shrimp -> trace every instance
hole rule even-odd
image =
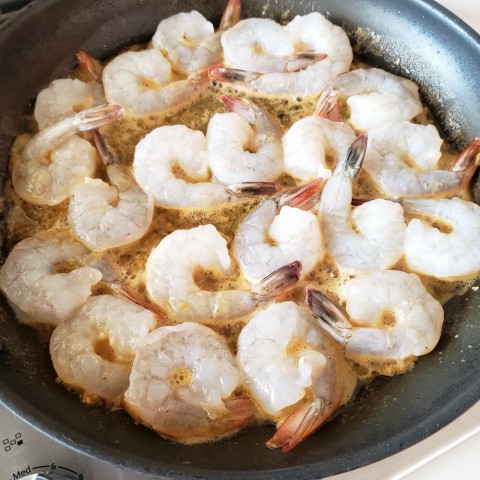
[[[239,317],[253,311],[259,302],[274,297],[276,293],[271,291],[270,286],[275,290],[277,286],[283,291],[291,287],[298,280],[301,266],[298,262],[294,262],[283,269],[275,272],[254,287],[251,292],[240,290],[206,291],[201,289],[195,284],[194,277],[195,270],[199,267],[228,274],[231,268],[231,262],[226,242],[213,225],[208,224],[185,230],[177,230],[166,236],[152,252],[146,262],[146,290],[152,302],[167,310],[176,321],[187,321],[216,320]]]
[[[246,217],[239,226],[233,242],[233,253],[247,279],[252,282],[259,281],[273,271],[295,260],[300,261],[302,265],[301,278],[309,273],[313,268],[324,256],[324,252],[319,223],[315,214],[308,210],[314,204],[318,203],[318,195],[324,181],[319,179],[312,182],[304,187],[294,189],[294,194],[288,191],[276,198],[266,200]],[[272,246],[266,239],[267,235],[274,241]],[[305,207],[301,202],[306,202]]]
[[[452,195],[458,193],[461,187],[468,183],[476,168],[475,161],[477,156],[480,152],[480,139],[474,139],[461,154],[449,170],[438,170],[438,162],[441,157],[441,146],[443,141],[440,137],[436,128],[432,125],[419,125],[406,122],[387,125],[370,130],[369,135],[370,140],[365,159],[364,168],[385,195],[395,199],[416,196],[432,196],[439,193],[443,195]]]
[[[91,267],[77,266],[83,260],[89,252],[81,243],[71,240],[67,234],[46,235],[27,238],[18,243],[10,253],[0,271],[0,288],[8,299],[12,303],[25,314],[18,317],[22,322],[33,324],[41,323],[57,325],[71,316],[72,312],[86,301],[91,294],[91,287],[102,279],[101,271]]]
[[[101,399],[107,402],[116,402],[128,387],[129,377],[134,356],[140,342],[156,325],[155,316],[149,311],[127,300],[109,295],[99,295],[91,298],[67,320],[55,328],[50,340],[50,353],[54,368],[60,380],[68,386],[82,392],[85,399],[91,402]]]
[[[240,19],[241,0],[229,0],[221,20],[218,31],[214,33],[214,26],[201,14],[195,10],[188,13],[181,13],[169,17],[161,21],[152,39],[153,46],[163,52],[176,71],[182,74],[188,75],[221,61],[222,52],[221,37],[224,31],[236,24]]]
[[[14,189],[20,198],[31,203],[45,205],[56,205],[67,199],[75,186],[94,174],[96,167],[97,154],[89,142],[80,138],[74,134],[104,126],[121,118],[123,114],[120,105],[103,105],[77,113],[46,128],[35,135],[26,146],[20,157],[14,159],[12,175]]]
[[[46,88],[39,92],[36,100],[34,112],[34,117],[37,122],[39,129],[42,130],[48,126],[83,110],[106,103],[102,85],[97,82],[97,74],[91,58],[85,52],[79,51],[77,55],[80,68],[84,70],[88,70],[92,81],[86,82],[76,79],[56,79]]]
[[[356,386],[356,378],[332,339],[316,323],[312,315],[308,310],[290,301],[274,304],[252,317],[241,332],[238,341],[237,360],[245,378],[245,386],[267,415],[281,425],[267,445],[271,447],[283,447],[283,451],[288,451],[328,420],[336,411],[350,399]]]
[[[410,120],[422,112],[422,105],[419,97],[417,85],[410,80],[397,76],[377,68],[358,69],[339,75],[328,84],[322,94],[321,101],[325,101],[325,109],[323,115],[334,120],[342,117],[341,110],[341,102],[346,101],[349,108],[349,121],[356,130],[365,131],[390,123],[400,122]]]
[[[186,103],[194,101],[208,86],[210,82],[207,71],[194,73],[186,79],[179,80],[173,75],[171,65],[158,49],[150,49],[142,51],[131,51],[118,55],[103,69],[103,83],[107,100],[111,103],[117,103],[123,106],[128,114],[134,116],[140,116],[164,112],[168,109],[181,106]]]
[[[153,195],[155,205],[165,207],[197,207],[224,203],[229,200],[229,195],[222,184],[200,180],[208,180],[210,175],[207,160],[207,144],[204,134],[200,131],[192,130],[183,125],[161,126],[148,134],[137,144],[134,155],[133,170],[136,180],[143,189]],[[176,177],[172,171],[178,164],[189,177],[199,183],[192,183]]]
[[[266,112],[248,100],[224,94],[221,99],[232,112],[226,113],[218,113],[213,116],[208,125],[207,136],[208,163],[216,179],[225,184],[233,184],[243,182],[250,182],[273,181],[283,172],[283,156],[281,140],[283,134],[281,124]],[[253,131],[250,125],[254,127]]]
[[[144,338],[138,348],[130,378],[130,384],[124,398],[124,407],[138,421],[145,424],[162,435],[183,443],[198,443],[211,440],[231,434],[248,424],[256,412],[254,405],[247,397],[236,396],[234,391],[241,386],[242,378],[234,358],[222,337],[209,328],[199,324],[187,322],[180,325],[160,327]]]
[[[331,173],[330,165],[327,166],[327,161],[334,165],[345,156],[348,149],[355,139],[355,133],[348,124],[320,117],[318,110],[315,110],[314,115],[303,118],[293,124],[283,138],[284,162],[285,171],[289,174],[298,179],[306,181],[319,177],[328,177]]]
[[[142,237],[148,229],[152,221],[154,208],[152,196],[141,189],[124,166],[119,163],[110,153],[102,136],[98,131],[94,130],[94,138],[98,149],[106,165],[106,172],[113,187],[99,179],[85,179],[84,183],[78,185],[73,189],[69,207],[69,222],[73,235],[92,251],[100,251],[128,244]]]
[[[421,219],[413,218],[407,226],[405,238],[405,258],[409,267],[412,271],[444,279],[475,277],[480,273],[480,245],[478,241],[480,237],[480,206],[472,202],[462,200],[458,198],[450,199],[417,199],[405,200],[401,203],[407,213],[421,216]],[[446,225],[450,230],[449,234],[442,232],[439,226],[435,227],[424,222],[424,219],[437,224]]]
[[[319,208],[320,222],[323,236],[328,250],[335,259],[340,270],[345,273],[353,275],[378,270],[382,270],[392,267],[402,256],[406,228],[402,206],[398,203],[382,199],[377,199],[364,203],[352,210],[352,182],[361,167],[367,145],[367,134],[361,134],[353,144],[349,153],[343,161],[339,163],[334,175],[328,179],[321,196]]]
[[[349,70],[353,57],[349,40],[343,29],[332,24],[317,11],[304,16],[297,16],[287,25],[283,27],[268,19],[254,18],[243,20],[222,35],[222,43],[224,50],[225,64],[233,69],[211,69],[212,76],[218,80],[243,84],[248,89],[269,94],[302,95],[312,95],[320,93],[329,81],[341,73]]]
[[[320,324],[343,347],[348,358],[367,370],[371,364],[377,374],[392,376],[405,371],[418,356],[427,354],[434,349],[440,338],[445,313],[440,303],[429,294],[416,274],[392,270],[387,270],[366,274],[355,278],[340,287],[340,299],[346,302],[346,311],[349,317],[333,302],[320,292],[310,287],[307,288],[307,302],[315,315],[320,319]]]

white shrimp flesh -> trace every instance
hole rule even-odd
[[[50,340],[50,353],[53,364],[59,379],[67,386],[83,393],[85,399],[91,402],[102,400],[108,402],[117,402],[129,385],[129,377],[134,357],[140,342],[156,325],[155,316],[149,311],[127,300],[110,295],[99,295],[91,298],[67,320],[55,328]]]

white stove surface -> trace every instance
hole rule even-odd
[[[480,401],[469,410],[450,424],[432,436],[412,447],[381,461],[345,474],[329,477],[329,480],[420,480],[427,478],[438,480],[450,480],[454,479],[471,480],[480,478]],[[26,475],[48,471],[65,475],[76,480],[147,480],[153,478],[145,475],[138,475],[118,469],[97,460],[82,456],[67,448],[62,448],[56,443],[35,430],[0,405],[0,480],[16,480]],[[480,0],[439,0],[439,2],[480,32]]]

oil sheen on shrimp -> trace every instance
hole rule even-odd
[[[12,175],[14,188],[19,197],[30,203],[45,205],[56,205],[67,199],[76,185],[83,182],[85,178],[93,176],[96,169],[97,154],[89,142],[80,138],[75,134],[106,125],[120,119],[123,114],[121,107],[117,105],[102,105],[75,114],[48,127],[36,134],[27,144],[20,157],[14,159]]]
[[[168,438],[184,443],[197,443],[214,440],[233,433],[248,424],[255,413],[255,407],[247,397],[237,397],[234,392],[241,385],[242,379],[234,358],[223,338],[207,327],[194,323],[187,322],[180,325],[160,327],[143,339],[138,348],[130,378],[130,385],[125,394],[124,404],[128,412],[138,421],[148,426]]]
[[[273,447],[283,447],[284,451],[290,450],[299,442],[330,418],[352,396],[356,383],[356,378],[344,359],[342,354],[328,334],[317,325],[311,313],[292,302],[283,302],[274,304],[252,317],[242,330],[239,337],[237,359],[245,378],[245,386],[270,418],[280,425],[274,437],[267,444]]]
[[[368,370],[374,360],[376,374],[385,375],[395,375],[404,371],[416,357],[427,354],[434,349],[440,338],[444,317],[442,305],[429,294],[416,274],[392,270],[387,270],[366,274],[352,279],[340,288],[340,299],[346,302],[347,317],[337,305],[323,295],[313,290],[307,290],[307,300],[315,315],[322,319],[321,325],[343,346],[348,358]]]
[[[328,82],[339,74],[349,70],[353,55],[349,40],[342,28],[331,23],[317,11],[304,16],[297,16],[284,28],[270,19],[254,18],[243,20],[222,35],[225,63],[227,67],[260,74],[245,82],[246,88],[269,94],[300,95],[311,95],[320,93]],[[288,71],[289,57],[293,58],[293,65],[297,61],[295,53],[311,51],[327,54],[325,58],[297,71]]]
[[[91,298],[67,320],[55,329],[50,340],[50,353],[53,364],[59,378],[67,386],[83,393],[85,399],[91,402],[99,399],[109,402],[117,402],[128,386],[132,363],[140,341],[156,326],[155,316],[149,311],[127,300],[110,295],[100,295]]]
[[[23,322],[35,324],[40,323],[56,325],[69,318],[74,310],[85,302],[91,294],[91,287],[101,280],[102,276],[99,270],[90,267],[78,266],[71,268],[87,256],[88,251],[81,243],[71,240],[69,235],[63,234],[56,235],[50,234],[27,238],[18,243],[10,253],[0,271],[0,288],[7,297],[24,315],[20,316]]]

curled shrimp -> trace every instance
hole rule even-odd
[[[376,199],[362,204],[352,210],[352,182],[361,167],[367,147],[367,134],[361,134],[357,138],[345,158],[338,165],[333,176],[328,179],[322,193],[319,208],[320,221],[322,232],[328,251],[335,259],[340,270],[352,275],[390,268],[402,257],[405,234],[405,225],[403,209],[398,203],[382,199]]]
[[[355,139],[355,133],[348,124],[320,117],[320,113],[317,108],[313,115],[301,119],[294,123],[283,137],[284,163],[285,171],[296,178],[307,181],[318,177],[325,178],[331,174],[331,169],[339,160],[344,158],[348,149]]]
[[[348,316],[331,300],[320,292],[312,288],[307,288],[307,302],[323,328],[330,333],[337,342],[343,346],[348,358],[366,369],[374,361],[374,370],[378,374],[391,376],[403,372],[416,357],[427,354],[434,349],[440,338],[445,313],[440,303],[429,294],[416,274],[400,271],[388,270],[366,274],[352,279],[340,288],[340,299],[346,302],[346,310]]]
[[[111,103],[117,103],[123,106],[129,115],[139,116],[163,112],[168,109],[179,107],[186,103],[194,101],[208,86],[210,82],[207,71],[194,73],[186,79],[177,79],[174,75],[170,64],[160,51],[155,49],[150,49],[142,51],[130,51],[116,56],[111,62],[107,64],[103,72],[103,83],[107,100]]]
[[[339,74],[349,70],[353,55],[349,40],[343,29],[332,24],[317,11],[304,16],[297,16],[284,28],[270,19],[254,18],[244,20],[223,34],[222,41],[226,66],[231,68],[215,68],[211,70],[211,75],[219,81],[244,84],[247,89],[269,94],[310,95],[321,93],[327,82]]]
[[[476,169],[475,159],[480,152],[480,139],[474,139],[465,149],[453,164],[449,170],[438,170],[438,162],[441,157],[440,147],[443,142],[438,133],[437,129],[432,125],[420,125],[407,122],[403,122],[375,128],[369,131],[369,142],[364,165],[365,169],[386,196],[396,199],[403,197],[432,196],[440,193],[444,195],[456,195],[461,188],[469,182]]]
[[[229,0],[221,20],[218,31],[214,33],[214,26],[202,14],[195,10],[188,13],[180,13],[169,17],[161,21],[152,39],[153,46],[163,52],[176,71],[183,74],[189,75],[210,65],[218,63],[221,59],[222,53],[221,37],[224,31],[236,24],[240,18],[241,0]]]
[[[234,391],[241,385],[242,379],[234,358],[224,340],[212,330],[200,324],[187,322],[180,325],[161,327],[149,334],[139,345],[130,377],[130,384],[124,398],[124,406],[133,417],[166,437],[184,443],[198,443],[216,439],[233,433],[246,425],[254,416],[256,410],[249,398],[236,396]]]
[[[0,271],[0,288],[11,303],[15,305],[20,311],[19,319],[25,323],[42,323],[56,325],[69,318],[74,310],[85,302],[91,294],[91,287],[102,279],[102,275],[98,269],[77,265],[88,255],[88,251],[81,243],[71,240],[67,234],[30,237],[23,240],[16,245],[10,253]]]
[[[36,99],[34,113],[34,117],[37,122],[39,129],[42,130],[48,126],[83,110],[106,103],[102,85],[98,81],[98,74],[92,60],[85,51],[78,51],[77,56],[78,62],[81,69],[86,71],[91,80],[88,83],[78,79],[56,79],[46,88],[39,93]]]
[[[190,321],[215,320],[240,317],[254,310],[260,301],[272,298],[276,293],[276,289],[283,291],[291,287],[298,280],[301,267],[298,261],[276,272],[255,286],[252,291],[236,290],[210,291],[202,290],[195,284],[194,277],[195,270],[199,267],[228,274],[231,269],[231,261],[225,240],[213,225],[208,224],[185,230],[177,230],[165,237],[151,253],[146,264],[146,286],[149,297],[154,303],[167,310],[176,321]]]
[[[405,237],[405,258],[410,269],[416,272],[444,279],[457,278],[467,278],[475,276],[480,272],[480,245],[478,241],[480,237],[480,206],[472,202],[462,200],[458,198],[450,199],[415,199],[403,200],[402,204],[406,212],[421,217],[412,219],[407,226]],[[441,231],[441,225],[446,226],[449,231],[445,232]]]
[[[319,223],[315,214],[308,210],[317,204],[319,192],[323,184],[323,180],[318,179],[305,186],[285,192],[276,198],[269,199],[263,202],[245,218],[239,226],[234,238],[233,249],[233,254],[248,280],[252,282],[258,281],[280,267],[296,260],[302,263],[301,278],[309,273],[324,256],[324,252]],[[273,241],[274,245],[267,241],[265,237],[270,237]]]
[[[344,359],[342,354],[328,334],[317,325],[312,315],[307,309],[299,307],[293,302],[282,302],[274,304],[252,317],[242,330],[238,342],[237,360],[245,378],[245,386],[270,418],[280,425],[274,436],[266,445],[273,447],[282,447],[284,451],[288,451],[328,420],[352,396],[356,383],[356,377]]]
[[[215,178],[226,185],[244,182],[274,181],[283,171],[283,156],[281,140],[283,134],[281,125],[276,119],[250,101],[229,95],[224,95],[220,98],[231,111],[227,113],[218,113],[213,116],[208,125],[207,136],[208,162]]]
[[[77,113],[42,130],[31,139],[19,157],[14,159],[12,175],[14,189],[20,198],[30,203],[46,205],[56,205],[67,199],[75,186],[94,174],[96,167],[97,154],[89,142],[80,138],[75,134],[103,126],[122,118],[123,113],[120,105],[103,105]]]
[[[204,134],[200,131],[192,130],[183,125],[161,126],[148,134],[137,144],[135,150],[133,168],[135,178],[143,189],[153,195],[156,206],[168,207],[184,207],[203,206],[223,203],[229,200],[229,195],[222,184],[207,181],[210,176],[207,159],[207,144]],[[190,179],[194,180],[199,183],[188,182],[181,178],[177,178],[172,170],[179,165]]]
[[[130,370],[139,343],[156,325],[155,316],[149,311],[127,300],[109,295],[99,295],[91,298],[67,320],[55,328],[50,340],[50,353],[53,364],[59,378],[66,385],[82,392],[85,399],[91,402],[100,399],[109,402],[116,402],[128,387]]]
[[[345,100],[349,108],[349,116],[348,120],[356,130],[365,131],[390,123],[408,121],[422,112],[422,106],[418,92],[418,88],[412,81],[392,74],[377,68],[358,69],[339,75],[328,84],[322,94],[320,103],[325,102],[322,115],[333,120],[342,118],[341,105]]]
[[[148,229],[152,221],[154,208],[152,196],[141,189],[124,166],[119,163],[109,152],[104,139],[98,131],[94,130],[93,134],[98,149],[106,165],[107,175],[112,185],[106,183],[99,179],[85,179],[84,183],[77,185],[72,192],[69,208],[69,222],[73,235],[92,251],[100,251],[128,244],[142,237]]]

